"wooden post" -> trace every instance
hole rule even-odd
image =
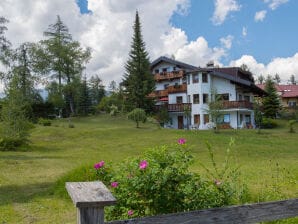
[[[116,200],[111,193],[102,182],[98,181],[93,182],[66,182],[66,188],[74,204],[77,208],[77,224],[104,224],[104,206],[109,206],[115,204]]]

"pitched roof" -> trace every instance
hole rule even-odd
[[[164,56],[162,56],[153,61],[150,65],[151,69],[157,65],[158,64],[162,62],[168,62],[168,63],[180,66],[180,67],[185,69],[194,70],[198,68],[198,67],[178,61]]]
[[[276,90],[280,93],[283,98],[289,98],[298,97],[298,85],[275,85]],[[265,84],[258,84],[257,86],[262,89],[264,90],[265,88]]]

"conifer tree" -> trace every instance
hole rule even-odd
[[[153,100],[147,97],[149,93],[153,91],[155,87],[155,83],[152,75],[150,71],[150,63],[148,53],[146,52],[145,45],[141,32],[141,25],[139,17],[138,12],[136,12],[134,27],[134,32],[132,40],[131,50],[129,54],[129,58],[126,64],[125,69],[126,70],[122,84],[121,84],[124,88],[124,94],[126,95],[126,99],[127,109],[131,110],[135,108],[140,108],[150,111],[153,105]]]
[[[11,44],[6,38],[4,35],[4,34],[7,29],[8,28],[4,25],[9,21],[3,17],[0,17],[0,63],[1,63],[6,66],[10,65],[9,64],[9,57]],[[4,79],[4,73],[0,71],[0,78],[3,79]]]
[[[265,90],[267,94],[267,96],[265,96],[263,100],[263,104],[264,116],[268,118],[276,118],[276,116],[281,107],[280,104],[279,95],[278,97],[277,91],[275,87],[275,83],[274,82],[270,76],[268,76],[268,77],[265,84]]]

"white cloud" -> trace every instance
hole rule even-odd
[[[216,47],[212,48],[209,47],[207,42],[204,37],[198,37],[197,40],[189,42],[189,43],[178,49],[174,55],[176,56],[176,59],[197,66],[205,67],[206,63],[209,61],[213,60],[216,64],[221,65],[220,63],[220,59],[226,55],[226,51],[225,49]]]
[[[242,5],[238,4],[237,0],[215,0],[215,10],[213,14],[212,20],[213,24],[217,25],[221,25],[225,20],[229,13],[233,12],[234,11],[239,11]]]
[[[270,9],[273,10],[277,9],[280,5],[287,3],[289,0],[264,0],[265,3],[267,3]]]
[[[234,38],[232,35],[228,35],[227,37],[224,37],[220,39],[220,41],[222,44],[226,49],[230,49],[232,46],[232,42]]]
[[[265,10],[260,11],[256,12],[254,19],[256,22],[261,21],[263,21],[265,19],[267,11]]]
[[[261,74],[265,76],[269,75],[268,74],[272,75],[279,74],[283,83],[285,83],[289,79],[292,74],[297,75],[298,73],[298,53],[297,53],[291,57],[283,58],[275,58],[271,60],[271,62],[266,65],[261,63],[257,62],[253,56],[248,55],[244,55],[239,59],[230,62],[230,66],[241,66],[242,64],[246,64],[250,70],[252,72],[257,76]]]
[[[246,27],[242,27],[242,36],[245,37],[247,36],[247,28]]]
[[[24,1],[14,0],[1,0],[0,9],[0,15],[5,17],[11,21],[8,25],[7,38],[12,42],[14,47],[26,41],[34,42],[43,39],[43,33],[47,28],[49,24],[55,23],[56,19],[56,15],[60,15],[61,19],[68,27],[74,39],[79,41],[84,46],[92,47],[92,58],[87,66],[86,73],[91,75],[95,74],[99,74],[107,86],[111,80],[121,81],[124,71],[124,65],[127,59],[130,48],[133,30],[132,28],[134,21],[136,11],[138,9],[142,25],[142,32],[150,57],[154,59],[162,54],[171,53],[167,48],[173,48],[174,52],[179,48],[187,44],[187,38],[184,31],[172,27],[170,23],[170,19],[174,12],[185,15],[188,11],[188,8],[190,4],[190,0],[174,0],[170,1],[150,0],[127,0],[123,1],[113,0],[88,0],[88,8],[93,13],[81,15],[75,0],[53,0],[49,1],[39,0],[28,0]]]

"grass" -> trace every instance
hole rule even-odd
[[[216,160],[219,164],[224,161],[226,149],[232,136],[236,140],[233,149],[236,160],[241,167],[243,181],[247,183],[252,195],[251,201],[276,200],[286,198],[297,198],[298,166],[297,162],[298,156],[297,145],[298,133],[289,133],[285,122],[280,121],[278,128],[271,130],[262,130],[260,135],[254,130],[222,130],[218,135],[208,131],[193,131],[162,129],[153,124],[142,124],[140,129],[135,129],[135,124],[122,117],[113,117],[102,115],[97,117],[81,118],[72,119],[75,128],[69,128],[67,120],[54,121],[51,127],[37,126],[32,130],[30,147],[25,151],[0,152],[0,224],[13,223],[75,223],[76,217],[76,211],[69,197],[62,197],[65,181],[93,178],[89,171],[95,163],[101,160],[117,163],[128,157],[142,154],[148,148],[164,144],[174,144],[178,138],[186,138],[189,146],[196,159],[192,169],[205,175],[203,170],[199,165],[199,161],[211,168],[211,162],[208,157],[207,148],[204,142],[209,141],[213,146]]]

